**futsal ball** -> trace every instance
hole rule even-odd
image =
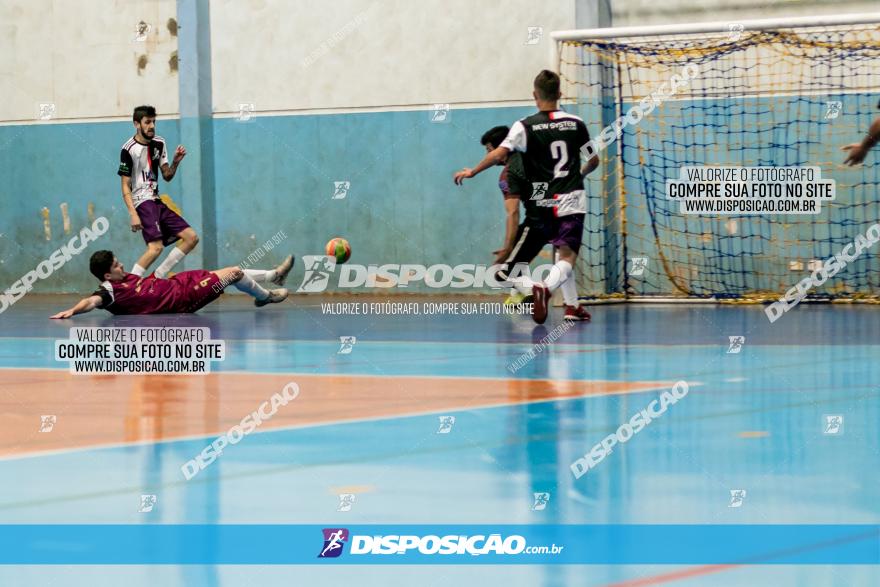
[[[351,248],[347,240],[337,236],[329,241],[326,246],[325,251],[328,256],[335,257],[337,263],[340,264],[344,263],[351,257]]]

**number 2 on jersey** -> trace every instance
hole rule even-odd
[[[565,141],[561,140],[553,141],[550,145],[551,157],[554,159],[558,159],[558,161],[554,167],[554,179],[568,176],[568,169],[564,169],[564,168],[568,161],[567,145]]]

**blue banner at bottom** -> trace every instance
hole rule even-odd
[[[880,525],[354,525],[344,526],[290,525],[0,525],[0,564],[132,564],[492,564],[684,564],[880,564]]]

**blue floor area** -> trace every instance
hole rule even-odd
[[[205,447],[205,438],[0,460],[0,523],[231,524],[568,524],[880,524],[880,307],[804,305],[770,325],[759,306],[685,306],[613,305],[593,307],[594,323],[576,325],[514,374],[506,367],[561,322],[558,309],[544,327],[536,327],[528,317],[490,316],[327,316],[309,300],[256,311],[239,299],[226,300],[195,315],[112,318],[97,312],[64,323],[45,319],[61,298],[32,298],[18,303],[0,318],[0,368],[67,369],[53,358],[53,342],[72,326],[139,325],[211,326],[213,338],[226,339],[228,360],[214,365],[214,371],[463,378],[638,381],[689,381],[690,393],[579,480],[572,476],[569,465],[655,399],[662,390],[549,401],[458,411],[450,434],[437,434],[437,415],[420,415],[259,432],[247,437],[191,482],[180,478],[180,465]],[[639,566],[341,568],[206,566],[0,568],[0,585],[284,585],[314,582],[323,585],[418,585],[607,586],[646,577],[644,584],[707,585],[871,586],[880,584],[880,568],[873,566],[746,566],[668,579],[661,577],[683,567]],[[142,493],[160,496],[159,506],[148,518],[133,507]],[[842,415],[842,433],[824,434],[825,415]],[[339,356],[339,335],[359,337],[352,354]],[[352,511],[338,512],[338,493],[358,493]],[[728,336],[746,336],[741,353],[728,354]],[[551,494],[546,510],[532,511],[535,492]],[[741,507],[730,507],[732,489],[747,490]]]

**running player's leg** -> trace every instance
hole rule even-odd
[[[568,280],[574,281],[573,271],[582,239],[584,214],[575,214],[556,219],[554,233],[549,242],[559,249],[555,264],[549,275],[543,283],[535,284],[533,288],[534,304],[533,319],[539,323],[543,323],[546,319],[550,296],[555,290]]]
[[[199,239],[197,234],[184,219],[160,201],[154,201],[158,212],[159,229],[162,236],[163,244],[167,246],[173,243],[179,243],[169,253],[165,260],[155,269],[155,277],[164,278],[171,270],[180,261],[197,246]]]
[[[146,200],[136,207],[136,212],[142,225],[141,234],[148,248],[132,268],[131,273],[142,277],[149,267],[161,254],[165,245],[160,225],[160,219],[161,211],[155,200]]]
[[[164,249],[164,246],[161,240],[146,242],[147,247],[145,252],[141,256],[132,268],[131,272],[137,276],[142,277],[148,268],[161,254]]]

